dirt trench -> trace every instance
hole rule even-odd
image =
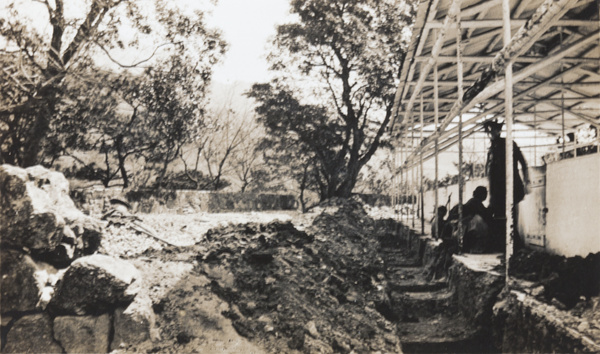
[[[266,223],[246,223],[222,225],[212,229],[190,246],[166,246],[146,248],[142,253],[127,256],[144,272],[157,321],[158,340],[133,347],[123,348],[121,352],[268,352],[340,353],[395,352],[488,352],[493,350],[481,345],[479,334],[457,311],[446,279],[430,280],[428,269],[422,265],[416,238],[409,230],[393,220],[374,220],[360,203],[351,200],[332,202],[310,216],[304,215],[299,219]],[[166,223],[172,228],[182,230],[190,227],[171,221]],[[165,224],[159,215],[153,219],[155,229]]]

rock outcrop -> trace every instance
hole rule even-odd
[[[38,166],[25,169],[3,164],[0,168],[0,251],[2,339],[2,352],[67,353],[93,352],[98,354],[124,345],[134,345],[149,339],[155,322],[150,300],[136,299],[142,282],[140,273],[135,266],[125,260],[95,253],[100,249],[102,233],[102,223],[78,210],[69,196],[69,184],[63,175]]]
[[[36,255],[38,259],[43,259],[63,266],[83,254],[93,254],[100,245],[101,233],[101,226],[99,222],[85,215],[76,208],[68,193],[69,185],[65,177],[60,173],[48,170],[40,166],[36,166],[25,169],[5,164],[0,167],[0,227],[1,243],[3,248],[25,249]]]

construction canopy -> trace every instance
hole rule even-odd
[[[434,142],[437,138],[440,150],[446,148],[481,128],[481,122],[505,114],[505,69],[512,62],[512,102],[514,122],[545,132],[558,135],[574,131],[585,124],[598,127],[600,123],[600,40],[599,1],[592,0],[511,0],[504,4],[502,0],[425,0],[420,2],[409,49],[403,64],[394,108],[395,118],[393,129],[397,136],[424,126],[434,127],[422,140],[420,146],[407,160],[414,163],[416,155],[422,152],[425,158],[432,157]],[[503,30],[503,6],[510,8],[510,34]],[[465,114],[460,125],[454,123],[460,114]]]

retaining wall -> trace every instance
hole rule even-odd
[[[94,189],[75,190],[70,194],[80,208],[89,214],[99,214],[106,209],[111,198],[119,198],[131,204],[133,212],[150,213],[178,213],[203,212],[250,211],[283,210],[294,210],[298,208],[298,203],[294,195],[266,194],[244,193],[220,193],[204,191],[186,190],[162,191],[157,194],[147,191],[132,191],[124,194],[121,189],[105,189],[98,188]]]
[[[494,311],[495,333],[495,340],[501,343],[502,351],[507,353],[516,352],[547,353],[564,353],[583,352],[596,353],[600,352],[600,345],[584,333],[590,329],[590,324],[574,316],[551,305],[545,304],[522,292],[513,290],[503,302],[497,304]]]

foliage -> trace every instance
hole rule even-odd
[[[151,157],[160,161],[163,167],[172,157],[187,128],[184,123],[168,122],[167,115],[173,113],[177,115],[196,114],[202,106],[203,93],[210,80],[212,67],[222,55],[226,47],[218,31],[206,28],[202,12],[179,9],[166,0],[156,0],[151,7],[148,2],[115,0],[56,1],[9,0],[0,16],[0,36],[7,45],[0,49],[0,61],[4,69],[0,74],[0,161],[25,166],[53,159],[70,148],[83,146],[114,152],[120,138],[125,145],[127,138],[120,131],[135,135],[131,121],[136,121],[143,107],[148,119],[146,128],[158,129],[154,135],[164,134]],[[138,50],[140,54],[146,48],[155,48],[136,63],[124,64],[117,59],[125,53]],[[135,115],[125,118],[111,119],[119,110],[121,101],[132,103]],[[200,96],[181,100],[190,90],[174,81],[189,77]],[[102,71],[96,66],[95,58],[104,58]],[[95,133],[91,141],[83,141],[86,134]],[[131,73],[115,73],[116,66]],[[142,65],[146,66],[146,71],[141,72]],[[97,137],[103,142],[98,146]]]
[[[393,172],[393,166],[392,155],[384,149],[384,151],[388,153],[386,157],[378,161],[371,160],[369,164],[367,164],[361,173],[355,189],[358,193],[381,194],[389,194],[393,186],[392,180]]]
[[[327,180],[336,175],[336,168],[344,168],[340,165],[336,166],[331,162],[335,154],[329,147],[341,144],[341,128],[335,120],[329,120],[325,109],[321,106],[301,104],[292,93],[284,88],[275,88],[269,84],[255,84],[248,95],[260,103],[256,108],[259,122],[265,126],[267,135],[260,144],[259,149],[263,152],[266,163],[272,166],[282,175],[290,176],[299,183],[301,193],[306,189],[326,189]]]
[[[269,57],[273,70],[279,71],[279,76],[270,84],[255,84],[248,95],[258,102],[257,111],[270,136],[265,143],[265,149],[273,151],[280,161],[279,166],[294,165],[293,173],[297,182],[318,191],[321,199],[350,196],[361,170],[387,138],[386,131],[391,121],[393,99],[398,75],[406,44],[402,35],[412,18],[414,10],[411,6],[390,0],[292,0],[292,13],[298,14],[298,21],[280,26],[274,43],[275,48]],[[313,82],[312,91],[302,84],[307,81]]]
[[[223,187],[221,181],[224,175],[236,175],[242,183],[241,189],[242,193],[255,181],[253,173],[260,161],[260,155],[256,149],[261,132],[255,121],[254,117],[245,112],[241,113],[233,109],[233,104],[231,100],[220,107],[208,110],[204,125],[195,136],[190,146],[180,152],[180,157],[185,171],[197,173],[201,170],[206,171],[205,176],[211,182],[207,184],[196,179],[193,173],[188,173],[188,179],[199,188],[216,190]]]

